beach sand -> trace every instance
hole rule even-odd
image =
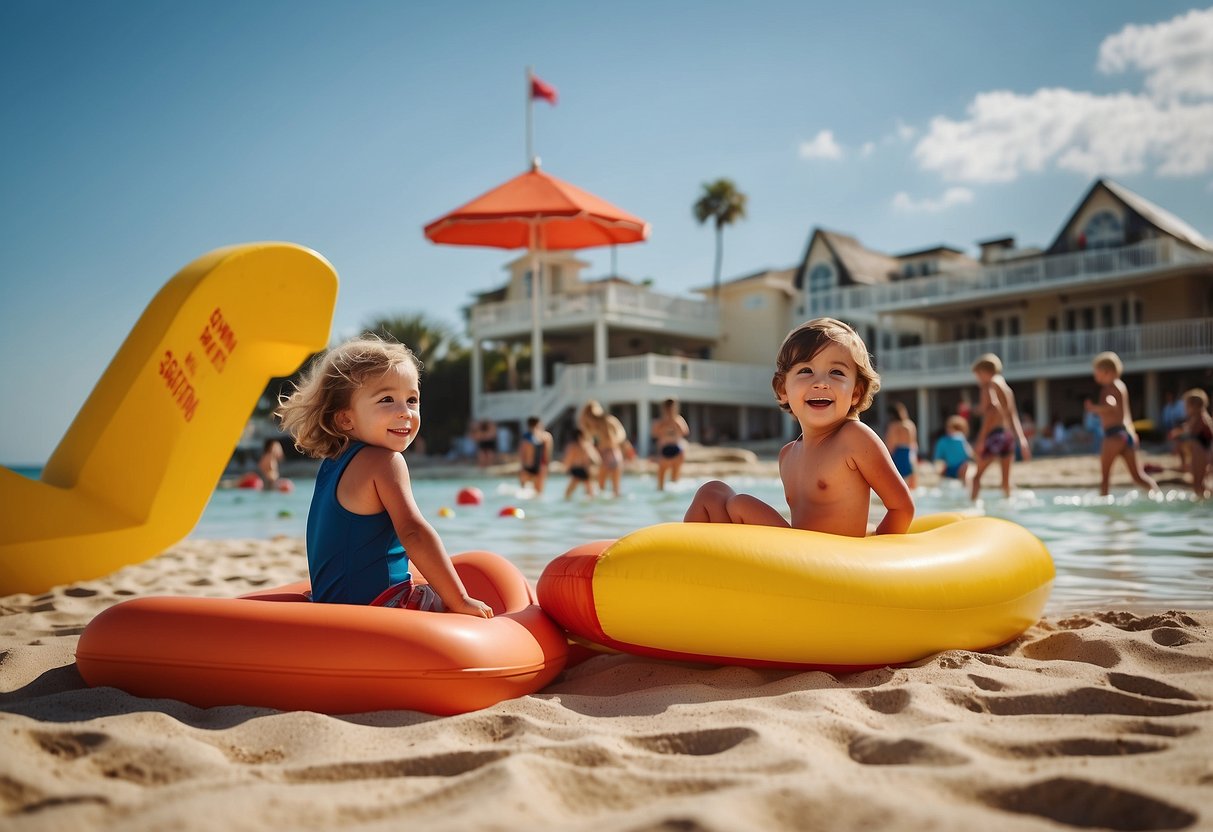
[[[438,718],[403,710],[337,717],[236,706],[201,710],[175,701],[138,699],[111,688],[86,689],[72,662],[80,632],[99,611],[127,597],[151,594],[231,596],[306,576],[301,540],[188,541],[147,562],[40,595],[0,597],[0,825],[7,830],[268,830],[289,829],[562,830],[1023,829],[1103,828],[1144,830],[1213,828],[1213,611],[1094,611],[1044,619],[1010,645],[987,652],[948,651],[906,667],[843,675],[674,664],[623,656],[599,656],[570,669],[542,692],[462,716]]]

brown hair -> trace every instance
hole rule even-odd
[[[351,440],[335,424],[336,415],[350,406],[352,393],[371,379],[399,366],[409,364],[420,376],[421,364],[407,346],[368,333],[340,344],[315,359],[292,393],[279,399],[279,408],[274,412],[284,430],[291,434],[298,451],[316,458],[335,458],[345,450]]]
[[[1199,403],[1201,411],[1209,407],[1209,397],[1203,389],[1199,388],[1191,388],[1183,394],[1183,400],[1187,403]]]
[[[999,357],[992,353],[987,353],[980,356],[974,363],[971,369],[973,372],[984,371],[997,374],[1002,372],[1002,363]]]
[[[963,416],[957,415],[953,415],[947,419],[946,426],[948,431],[956,431],[964,433],[967,437],[968,431],[968,422]]]
[[[852,327],[836,319],[825,317],[808,321],[795,328],[786,336],[777,356],[775,372],[772,379],[772,386],[777,398],[785,392],[786,375],[794,365],[811,359],[830,343],[836,343],[849,350],[857,368],[856,386],[860,391],[859,400],[849,409],[848,418],[854,418],[870,407],[875,395],[880,390],[880,377],[872,365],[871,358],[863,341]],[[790,404],[781,401],[780,406],[785,412],[790,412]]]
[[[1121,376],[1123,372],[1123,364],[1116,352],[1106,351],[1100,353],[1093,359],[1092,366],[1096,369],[1104,369],[1112,371],[1117,377]]]

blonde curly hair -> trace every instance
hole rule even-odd
[[[279,406],[275,413],[285,431],[293,437],[295,448],[306,455],[317,458],[336,458],[349,446],[350,438],[339,430],[335,423],[336,414],[350,406],[351,395],[369,380],[378,377],[389,370],[405,364],[411,365],[420,377],[421,365],[411,349],[404,345],[367,333],[332,348],[315,359],[291,394],[279,397]]]
[[[845,323],[833,318],[823,317],[807,321],[791,331],[786,337],[777,356],[775,372],[772,379],[772,386],[777,398],[784,393],[787,374],[794,365],[811,359],[830,343],[836,343],[847,349],[855,362],[857,370],[856,386],[860,391],[860,396],[848,413],[848,418],[855,418],[870,407],[880,387],[880,378],[872,363],[871,357],[862,339],[854,329]],[[790,412],[790,404],[781,401],[780,408],[786,412]]]

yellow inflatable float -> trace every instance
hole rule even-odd
[[[624,651],[667,659],[843,671],[910,662],[942,650],[990,648],[1012,640],[1039,619],[1054,579],[1053,561],[1041,541],[1021,526],[999,519],[936,515],[918,519],[907,534],[852,538],[792,529],[737,525],[672,523],[645,528],[617,540],[587,543],[557,558],[546,567],[537,587],[541,607],[577,638]]]
[[[58,584],[96,577],[152,556],[185,536],[197,522],[268,380],[293,372],[309,354],[326,347],[338,284],[332,265],[314,251],[287,243],[254,243],[216,250],[189,264],[159,291],[128,336],[36,481],[0,466],[0,500],[5,516],[0,528],[0,595],[43,591]]]

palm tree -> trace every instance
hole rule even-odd
[[[714,278],[714,298],[718,300],[721,276],[723,232],[724,227],[746,217],[747,196],[738,190],[731,179],[722,178],[709,183],[703,183],[700,198],[693,204],[693,212],[696,219],[702,225],[710,219],[715,220],[716,248]]]
[[[432,319],[421,313],[412,313],[378,317],[365,325],[365,331],[388,336],[410,348],[424,367],[428,367],[432,361],[442,358],[450,350],[458,347],[457,334],[454,327],[443,321]]]

